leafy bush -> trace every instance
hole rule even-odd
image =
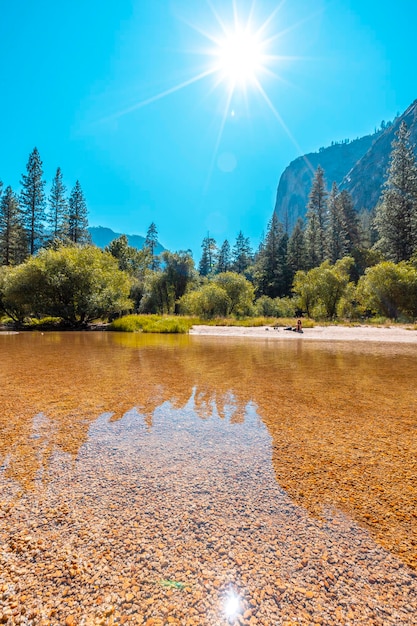
[[[357,290],[357,296],[363,310],[373,315],[381,315],[394,320],[403,317],[414,320],[417,316],[417,271],[413,264],[404,261],[397,264],[393,262],[384,262],[367,269],[364,276],[360,278]]]
[[[25,318],[47,316],[60,317],[69,325],[75,327],[84,325],[98,318],[105,318],[131,309],[132,303],[129,299],[131,280],[125,272],[119,270],[116,258],[94,246],[63,246],[58,249],[42,249],[37,256],[30,257],[24,264],[0,272],[0,308],[15,321],[22,323]]]
[[[336,262],[332,267],[329,261],[325,261],[318,267],[316,267],[307,272],[303,271],[298,271],[295,276],[293,287],[294,293],[301,309],[307,313],[308,317],[332,319],[336,316],[339,302],[343,296],[349,283],[349,273],[354,260],[350,257],[346,257]]]
[[[215,276],[208,282],[204,284],[198,289],[185,294],[179,301],[180,312],[185,314],[197,316],[206,319],[212,319],[218,317],[226,317],[231,316],[244,317],[253,313],[253,306],[254,290],[253,286],[245,277],[233,272],[224,272]]]
[[[217,317],[223,317],[228,315],[231,305],[231,301],[226,291],[222,287],[211,282],[202,286],[199,290],[187,293],[181,298],[179,303],[181,312],[186,314],[198,316],[204,319],[211,319]]]
[[[271,298],[264,295],[259,298],[255,303],[255,311],[257,315],[269,317],[274,317],[278,318],[283,317],[291,317],[295,316],[296,308],[296,300],[289,298]]]
[[[55,317],[49,316],[38,319],[39,318],[30,318],[25,321],[24,328],[34,330],[52,330],[61,328],[64,324],[61,317]]]

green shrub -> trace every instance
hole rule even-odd
[[[279,318],[282,317],[291,317],[295,316],[296,307],[296,303],[294,299],[286,297],[282,298],[271,298],[264,295],[259,298],[255,303],[255,313],[260,316],[273,317]]]
[[[30,318],[25,321],[24,326],[25,329],[38,330],[49,330],[58,329],[64,326],[64,323],[61,317],[55,317],[49,316],[38,319],[39,318]]]

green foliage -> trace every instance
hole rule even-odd
[[[221,273],[226,272],[231,270],[231,252],[230,245],[227,238],[223,243],[219,251],[217,262],[216,271],[217,273]]]
[[[239,274],[243,274],[250,264],[252,260],[252,252],[249,238],[245,237],[244,236],[242,231],[239,231],[236,240],[235,244],[232,251],[232,267],[233,271]]]
[[[29,318],[25,321],[23,326],[27,330],[58,330],[65,326],[62,318],[58,317],[46,316],[48,317],[36,318]]]
[[[287,260],[287,253],[288,237],[284,232],[282,224],[279,221],[275,211],[268,225],[268,230],[264,241],[261,245],[257,255],[253,270],[253,275],[257,296],[266,295],[272,298],[288,295],[290,291],[291,275]]]
[[[20,203],[23,214],[25,227],[29,244],[29,252],[33,255],[39,248],[42,245],[45,216],[45,197],[44,190],[45,182],[43,176],[42,162],[36,146],[29,157],[26,169],[26,174],[22,174],[22,191],[20,195]]]
[[[17,197],[9,185],[2,196],[0,204],[0,263],[6,265],[15,265],[23,261],[27,255],[27,241],[25,232],[22,221],[22,216]]]
[[[143,298],[140,303],[140,311],[144,313],[158,313],[167,314],[178,313],[179,301],[186,292],[198,282],[198,277],[194,267],[194,263],[190,251],[181,251],[174,253],[164,251],[161,256],[162,258],[163,269],[156,272],[148,272],[145,277]]]
[[[90,243],[90,236],[88,230],[87,208],[85,198],[79,181],[77,180],[69,198],[68,236],[71,241],[76,244],[86,244]]]
[[[397,264],[387,261],[367,269],[365,274],[358,282],[357,297],[364,312],[375,315],[381,315],[393,319],[397,319],[401,316],[411,319],[417,318],[417,270],[412,263],[404,261]]]
[[[292,279],[297,271],[306,269],[307,265],[305,242],[305,238],[303,220],[299,216],[288,241],[288,266]]]
[[[192,320],[182,317],[170,317],[154,315],[128,315],[115,320],[110,324],[109,329],[113,331],[128,332],[158,333],[169,334],[167,333],[182,334],[187,333],[193,324]]]
[[[198,270],[201,276],[209,276],[213,272],[216,265],[217,257],[217,248],[216,241],[208,235],[203,240],[201,247],[202,247],[202,255],[200,261]]]
[[[209,319],[222,316],[228,316],[231,305],[231,301],[224,288],[210,281],[198,290],[187,293],[180,299],[180,311],[186,314],[199,316],[204,319]]]
[[[345,216],[342,207],[340,200],[340,195],[336,183],[333,183],[332,188],[327,201],[328,211],[328,222],[326,232],[326,242],[327,258],[331,263],[335,263],[339,259],[343,258],[348,253],[348,236]]]
[[[282,317],[291,317],[295,316],[296,310],[296,302],[292,299],[288,297],[280,298],[275,298],[273,299],[267,296],[262,296],[255,301],[255,308],[256,314],[260,316],[281,318]]]
[[[50,193],[48,201],[49,205],[48,221],[51,239],[63,241],[69,235],[69,209],[68,202],[66,198],[66,189],[63,181],[61,169],[58,166],[54,179],[53,179]]]
[[[240,317],[250,315],[253,310],[254,289],[252,284],[242,276],[233,272],[226,272],[214,276],[210,281],[206,283],[198,289],[190,292],[181,298],[180,303],[180,309],[182,313],[199,316],[205,319],[211,319],[215,317],[228,316],[232,315]]]
[[[128,273],[133,276],[144,276],[146,269],[151,263],[151,255],[150,250],[146,247],[140,250],[128,244],[128,239],[126,235],[122,235],[110,242],[108,246],[106,246],[105,251],[110,253],[118,262],[119,269]]]
[[[150,259],[149,264],[149,268],[154,271],[159,268],[159,261],[155,251],[158,244],[158,234],[157,227],[153,221],[148,228],[145,240],[145,249],[149,250]]]
[[[234,272],[226,272],[217,275],[214,277],[212,282],[216,285],[224,289],[230,301],[230,305],[228,311],[228,315],[243,316],[251,314],[254,297],[254,287],[245,277]]]
[[[407,260],[417,251],[417,164],[413,149],[410,142],[410,133],[405,122],[402,122],[393,144],[387,180],[385,184],[380,205],[377,208],[376,221],[379,237],[378,246],[389,260],[396,262]]]
[[[306,312],[309,317],[333,319],[336,316],[338,304],[344,293],[349,282],[349,272],[354,260],[350,257],[345,257],[332,266],[328,261],[323,262],[319,267],[314,268],[307,272],[301,271],[297,272],[294,281],[293,290],[299,305],[302,310]]]
[[[326,244],[327,211],[327,195],[323,169],[319,166],[317,169],[314,177],[307,210],[307,225],[305,234],[307,267],[313,268],[319,265],[325,258]]]
[[[81,247],[62,247],[58,250],[44,249],[35,257],[31,257],[23,264],[0,274],[0,303],[4,311],[16,321],[21,322],[27,317],[39,317],[47,315],[62,318],[65,323],[74,327],[81,326],[99,318],[107,318],[130,309],[132,304],[128,297],[131,281],[127,274],[118,269],[116,260],[109,254],[93,246]]]

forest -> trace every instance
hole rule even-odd
[[[393,320],[412,323],[417,317],[417,163],[407,126],[403,121],[393,143],[386,179],[378,205],[371,211],[357,211],[348,192],[332,183],[329,192],[323,168],[318,167],[315,173],[304,220],[299,219],[291,233],[287,233],[274,212],[258,250],[254,251],[248,239],[241,230],[232,246],[227,239],[219,245],[209,234],[203,239],[201,258],[197,267],[190,251],[165,251],[157,257],[158,230],[154,222],[149,226],[142,251],[130,246],[125,235],[111,242],[104,250],[92,245],[88,230],[87,204],[79,180],[68,195],[59,167],[46,198],[42,161],[36,147],[29,157],[19,192],[0,183],[0,310],[4,322],[33,325],[46,318],[52,323],[72,328],[84,327],[92,322],[113,320],[124,315],[142,313],[186,315],[205,319],[234,317],[239,319],[251,317],[286,318],[301,315],[317,320]]]

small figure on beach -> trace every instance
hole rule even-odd
[[[300,333],[303,333],[302,324],[302,320],[300,319],[298,319],[295,327],[289,326],[290,327],[285,327],[284,330],[287,330]]]

